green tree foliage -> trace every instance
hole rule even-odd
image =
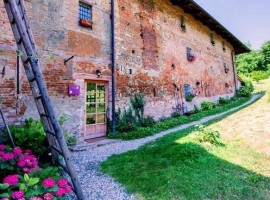
[[[246,76],[251,77],[256,81],[267,78],[269,77],[270,65],[270,41],[266,41],[262,46],[261,49],[257,50],[252,50],[251,52],[238,55],[236,61],[237,65],[237,69],[239,73],[239,74],[243,74]]]
[[[262,46],[261,50],[263,58],[263,65],[268,67],[269,70],[270,66],[270,41],[266,41],[268,42],[265,42]]]

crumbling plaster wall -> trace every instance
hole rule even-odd
[[[146,115],[152,115],[157,119],[163,117],[169,116],[176,105],[183,101],[185,105],[190,109],[204,101],[216,101],[221,97],[232,96],[234,93],[234,79],[231,53],[233,49],[231,45],[225,40],[198,21],[194,19],[191,15],[185,14],[181,8],[172,5],[169,0],[118,0],[117,13],[118,13],[116,26],[117,52],[117,65],[118,69],[117,80],[117,96],[118,106],[123,108],[129,106],[129,97],[136,93],[141,93],[147,98]],[[198,93],[191,103],[181,100],[184,96],[183,84],[189,84],[192,91]],[[186,57],[186,48],[191,48],[196,56],[196,60],[190,63]],[[181,31],[180,20],[180,16],[184,16],[187,31]],[[215,41],[215,47],[210,42],[210,34],[213,34]],[[224,67],[225,62],[230,71],[225,74]],[[223,51],[222,43],[224,40],[226,52]],[[181,90],[177,93],[174,84]],[[227,82],[230,87],[224,87]],[[171,68],[174,63],[175,69]]]

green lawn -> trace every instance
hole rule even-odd
[[[234,114],[226,116],[206,125],[212,129],[218,131],[221,135],[221,139],[224,144],[223,146],[216,146],[207,142],[199,142],[197,132],[192,128],[167,135],[136,150],[119,155],[113,155],[106,161],[101,164],[101,170],[110,175],[125,186],[128,192],[136,194],[138,199],[186,199],[188,200],[209,199],[270,200],[270,165],[269,140],[269,129],[267,121],[269,121],[270,105],[265,97],[252,105]],[[270,81],[265,81],[265,86],[259,85],[264,90],[268,90]]]

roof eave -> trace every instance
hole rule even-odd
[[[238,54],[250,52],[251,50],[238,39],[229,31],[214,18],[206,11],[195,2],[192,0],[171,0],[172,4],[175,5],[180,6],[184,11],[185,12],[192,15],[195,19],[200,21],[203,24],[208,27],[230,43],[233,47],[235,51],[235,54]]]

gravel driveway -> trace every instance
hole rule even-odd
[[[100,145],[93,145],[83,146],[84,150],[82,151],[73,152],[72,155],[79,178],[81,182],[84,194],[87,200],[126,200],[135,199],[135,195],[130,194],[126,192],[124,187],[109,176],[105,175],[100,172],[99,167],[100,163],[104,161],[113,154],[120,154],[132,150],[136,149],[141,146],[165,135],[174,132],[196,125],[204,123],[208,121],[219,117],[232,111],[251,103],[261,96],[259,95],[254,95],[251,100],[240,106],[236,108],[231,109],[223,113],[203,118],[202,120],[194,122],[171,129],[146,138],[138,139],[130,141],[112,140],[106,140],[110,142]]]

